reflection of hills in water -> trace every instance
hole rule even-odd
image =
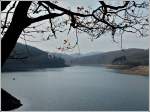
[[[121,57],[125,57],[128,62],[133,63],[138,63],[141,65],[148,65],[149,59],[149,50],[139,49],[134,48],[130,49],[114,51],[101,53],[93,52],[85,54],[73,54],[69,55],[67,54],[55,53],[51,52],[51,53],[46,52],[34,47],[28,45],[28,46],[18,43],[15,48],[11,55],[12,56],[13,54],[13,58],[19,58],[17,59],[8,59],[5,65],[2,69],[2,71],[10,71],[23,70],[30,69],[31,70],[35,68],[46,68],[53,67],[51,61],[52,63],[50,56],[52,57],[56,57],[56,58],[61,60],[62,62],[59,67],[63,67],[67,65],[82,65],[99,64],[112,64],[113,61]],[[64,59],[64,63],[63,61]],[[53,64],[54,66],[54,63]]]

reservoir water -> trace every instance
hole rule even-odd
[[[13,95],[20,99],[23,105],[16,110],[29,111],[61,111],[59,110],[68,111],[74,110],[79,111],[107,111],[114,110],[112,111],[123,110],[135,110],[133,111],[141,110],[145,111],[148,110],[149,90],[149,78],[146,76],[139,76],[130,74],[130,75],[125,74],[117,73],[112,70],[97,66],[72,66],[74,67],[58,68],[54,68],[44,69],[27,72],[12,72],[2,73],[1,79],[2,87]]]

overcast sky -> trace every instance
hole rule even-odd
[[[79,34],[79,44],[80,51],[81,53],[96,52],[105,52],[109,51],[118,50],[120,49],[120,37],[116,36],[116,40],[118,43],[113,42],[110,34],[106,34],[97,39],[93,41],[91,41],[89,35],[82,33],[83,34]],[[64,39],[71,38],[72,40],[71,39],[72,44],[74,44],[75,36],[72,32],[67,38],[67,35],[62,33],[57,35],[58,39],[55,39],[53,38],[47,41],[39,42],[27,42],[27,44],[37,47],[45,51],[52,52],[60,52],[57,48],[61,46],[62,46],[63,42]],[[127,49],[128,48],[142,48],[146,49],[149,48],[149,37],[142,38],[138,38],[133,34],[129,33],[131,34],[124,34],[123,37],[123,48]],[[93,8],[97,7],[99,3],[98,2],[97,0],[60,0],[59,3],[62,6],[66,8],[70,8],[71,10],[75,10],[77,6],[89,6],[92,8]],[[65,53],[78,53],[79,51],[78,47],[69,51],[65,51]],[[19,39],[19,42],[23,43],[25,42],[21,39]],[[40,35],[37,35],[37,39],[38,37]],[[117,3],[116,1],[115,3]]]

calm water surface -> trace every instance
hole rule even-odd
[[[53,110],[51,111],[57,110],[55,111],[64,110],[87,110],[91,111],[97,110],[101,111],[108,110],[148,110],[148,81],[148,77],[132,75],[122,74],[113,72],[113,70],[107,69],[101,67],[79,66],[72,67],[60,68],[55,68],[39,70],[34,71],[30,72],[24,72],[2,73],[2,87],[15,96],[20,99],[23,104],[23,106],[16,110],[21,110],[25,111],[29,110],[34,111],[42,110],[41,111],[47,110],[48,111]],[[15,80],[12,79],[15,78]]]

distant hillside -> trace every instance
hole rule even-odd
[[[112,64],[113,60],[122,56],[125,56],[127,58],[128,62],[137,62],[144,65],[148,65],[149,59],[149,50],[140,49],[132,48],[133,49],[129,49],[114,51],[103,53],[95,54],[87,56],[83,56],[75,58],[74,59],[72,62],[72,64],[79,65],[77,64],[81,65],[96,64]]]
[[[29,70],[45,68],[57,67],[61,67],[77,65],[90,65],[109,64],[119,64],[138,65],[148,65],[149,63],[149,50],[132,48],[133,49],[128,49],[115,51],[100,53],[96,53],[78,54],[73,54],[69,55],[65,54],[51,52],[51,53],[46,52],[34,47],[28,45],[28,46],[18,43],[15,48],[13,52],[11,54],[11,58],[13,55],[13,58],[19,58],[17,59],[8,59],[3,68],[2,67],[2,71],[12,71]],[[125,57],[125,62],[120,62],[121,57]],[[49,58],[52,57],[54,58]]]
[[[39,68],[39,69],[42,68],[59,67],[63,67],[67,66],[66,62],[65,61],[62,57],[61,58],[59,54],[58,57],[55,52],[55,55],[56,55],[54,59],[53,60],[53,61],[48,58],[48,54],[49,54],[51,53],[46,52],[34,47],[27,45],[29,46],[22,45],[24,44],[17,43],[16,47],[15,48],[11,54],[10,59],[8,59],[4,66],[3,65],[2,71],[18,71],[27,70],[31,70]],[[57,63],[58,61],[55,60],[62,60],[60,61],[58,62],[60,63]],[[57,62],[55,64],[54,60],[55,61]],[[54,55],[54,54],[50,54],[52,55]]]

